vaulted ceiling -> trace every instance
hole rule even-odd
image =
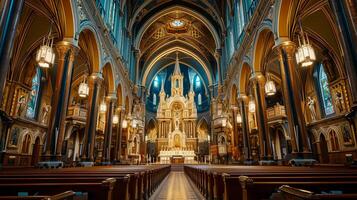
[[[137,82],[147,86],[155,74],[163,68],[167,67],[172,60],[173,54],[176,50],[180,52],[180,60],[185,61],[186,64],[199,72],[206,82],[207,86],[216,82],[217,64],[215,57],[217,50],[221,48],[221,37],[224,32],[224,26],[222,14],[225,1],[217,0],[138,0],[137,1],[127,2],[127,6],[133,11],[129,14],[130,18],[128,27],[128,31],[131,35],[134,42],[133,46],[138,53],[139,59],[139,66],[138,70],[139,76]]]

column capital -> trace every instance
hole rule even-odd
[[[106,100],[109,104],[111,102],[115,102],[117,99],[116,94],[114,93],[110,93],[106,96]]]
[[[66,41],[65,42],[64,40],[57,43],[56,43],[55,47],[59,57],[57,58],[60,59],[64,59],[67,52],[70,51],[71,51],[71,53],[69,58],[72,62],[73,61],[75,56],[76,56],[79,51],[80,48],[72,42]]]
[[[263,73],[259,71],[255,72],[253,72],[251,78],[250,76],[250,80],[256,82],[261,86],[263,86],[265,84],[266,80],[266,79]]]
[[[249,98],[245,93],[238,93],[237,98],[239,101],[248,102]]]
[[[88,76],[88,83],[90,84],[94,84],[95,82],[101,84],[104,80],[104,79],[101,73],[97,73],[95,72],[89,75],[91,76]]]
[[[296,50],[297,46],[293,41],[287,40],[289,41],[284,41],[277,44],[273,47],[273,50],[277,52],[278,54],[279,55],[280,55],[280,51],[283,50],[286,52],[288,57],[294,57],[295,55]]]

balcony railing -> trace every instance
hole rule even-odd
[[[87,109],[82,107],[79,105],[76,105],[68,107],[67,118],[76,119],[82,121],[84,121],[85,123],[87,116]]]
[[[285,106],[278,104],[273,107],[267,109],[267,116],[268,120],[273,119],[279,118],[283,118],[286,117],[286,113]]]

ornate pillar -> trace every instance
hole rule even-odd
[[[270,136],[268,123],[267,118],[266,110],[265,91],[265,78],[261,72],[255,72],[251,78],[253,81],[253,87],[255,98],[256,110],[258,127],[260,151],[260,159],[263,160],[271,160],[272,158],[272,152]]]
[[[115,104],[116,98],[115,94],[111,94],[106,97],[106,98],[108,109],[107,113],[106,114],[106,123],[105,128],[104,141],[103,154],[102,161],[105,162],[110,162],[111,144],[112,139],[113,119],[114,108]]]
[[[351,94],[352,100],[351,98],[352,107],[357,108],[357,68],[356,70],[357,62],[357,52],[356,48],[357,44],[357,28],[356,21],[352,18],[355,18],[357,14],[357,2],[354,0],[342,0],[338,1],[334,0],[329,0],[331,6],[338,23],[339,27],[338,31],[340,32],[341,37],[340,37],[343,42],[341,44],[344,51],[344,56],[346,71],[349,76],[347,76],[350,88]]]
[[[61,154],[65,130],[65,121],[67,110],[70,91],[71,83],[73,68],[73,64],[74,58],[78,51],[78,47],[74,46],[73,44],[66,41],[60,41],[56,46],[57,51],[58,55],[58,61],[56,66],[57,70],[54,90],[53,96],[51,100],[51,105],[52,109],[49,121],[50,122],[49,127],[47,134],[46,149],[46,156],[60,156]]]
[[[291,136],[292,142],[292,152],[295,157],[311,157],[311,151],[308,144],[308,139],[306,126],[301,104],[303,100],[301,96],[301,85],[298,78],[297,69],[295,59],[296,44],[290,41],[286,41],[273,48],[277,53],[279,58],[282,81],[282,85],[284,100],[288,121],[289,131]]]
[[[88,80],[89,84],[89,93],[87,115],[85,133],[84,138],[82,155],[81,160],[84,161],[89,161],[93,162],[94,160],[94,151],[96,128],[97,120],[98,116],[99,94],[103,80],[102,75],[99,73],[94,73],[89,76]]]
[[[217,65],[218,81],[217,81],[219,86],[222,85],[222,77],[221,64],[221,60],[222,50],[220,49],[216,49],[214,56],[215,56],[216,61]]]
[[[4,0],[4,2],[1,2],[2,6],[1,16],[0,21],[0,72],[1,76],[0,77],[0,94],[2,94],[0,97],[0,105],[2,105],[2,100],[4,92],[5,85],[8,71],[10,67],[10,60],[12,56],[12,51],[13,49],[17,26],[20,20],[20,17],[24,2],[24,0],[15,0],[17,1],[9,0]]]
[[[122,124],[124,113],[124,107],[118,107],[117,110],[119,117],[119,122],[117,128],[116,139],[116,143],[114,152],[115,152],[114,158],[114,162],[120,162],[121,156],[121,152],[122,134]]]
[[[248,97],[244,94],[239,94],[238,99],[240,110],[242,118],[242,123],[243,141],[243,152],[244,160],[247,161],[251,161],[251,154],[249,138],[248,119],[248,117],[246,107],[248,103]]]

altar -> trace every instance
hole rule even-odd
[[[191,164],[195,162],[195,156],[196,156],[193,150],[187,150],[175,148],[171,150],[162,150],[159,152],[159,156],[160,164],[169,164],[173,163],[177,164],[180,163]]]

